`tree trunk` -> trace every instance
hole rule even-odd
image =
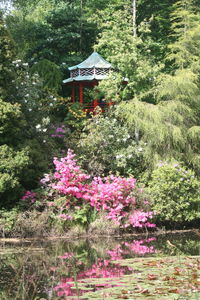
[[[132,15],[133,29],[133,36],[136,37],[137,36],[136,25],[136,0],[132,0]]]

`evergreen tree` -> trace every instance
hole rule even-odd
[[[0,100],[0,162],[1,160],[0,169],[0,206],[7,206],[16,201],[20,194],[23,189],[21,182],[23,181],[24,173],[30,163],[28,152],[28,148],[22,146],[23,142],[21,133],[24,129],[24,122],[22,118],[22,114],[20,110],[20,106],[17,104],[11,104]]]
[[[116,11],[114,7],[112,13],[110,8],[99,17],[100,21],[100,25],[102,32],[99,36],[98,42],[95,47],[108,61],[112,63],[115,73],[110,75],[110,80],[105,81],[100,83],[100,87],[105,91],[107,99],[113,99],[114,101],[118,100],[118,101],[131,99],[136,96],[144,101],[151,102],[155,101],[152,90],[156,78],[160,72],[162,65],[155,63],[155,58],[152,54],[152,48],[154,47],[154,43],[149,35],[150,31],[148,24],[142,23],[138,26],[138,36],[134,36],[133,33],[132,14],[130,12],[130,5],[126,5]],[[122,83],[126,80],[126,84]]]
[[[10,93],[13,86],[12,81],[14,77],[13,72],[13,64],[12,62],[14,58],[14,44],[5,24],[1,10],[0,12],[0,46],[1,44],[0,51],[0,98],[7,99],[8,99],[9,92]]]
[[[199,12],[197,8],[194,4],[194,0],[190,0],[188,1],[184,0],[182,1],[178,1],[174,6],[174,11],[171,16],[171,30],[173,38],[174,39],[173,43],[169,44],[170,53],[166,59],[173,61],[176,68],[183,68],[181,69],[195,67],[196,69],[196,64],[200,64],[199,63],[200,52],[199,54],[200,36],[199,30],[200,22],[200,16]]]
[[[39,74],[39,75],[43,82],[43,87],[46,89],[50,90],[55,93],[59,91],[61,87],[62,77],[62,73],[59,68],[56,64],[46,59],[42,60],[32,66],[31,71],[32,74],[36,73]]]

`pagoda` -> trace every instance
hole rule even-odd
[[[91,102],[93,103],[84,103],[84,87],[93,88],[98,85],[99,81],[107,78],[109,73],[112,69],[112,65],[104,59],[97,52],[93,52],[88,58],[79,64],[68,68],[70,72],[70,78],[63,80],[63,83],[69,85],[72,89],[71,100],[73,104],[76,100],[76,94],[75,92],[78,87],[79,91],[79,101],[80,103],[86,111],[94,111],[95,107],[101,104],[101,99],[96,99]],[[104,105],[107,105],[105,102]]]

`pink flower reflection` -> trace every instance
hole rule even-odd
[[[94,278],[119,278],[126,274],[131,274],[133,271],[133,269],[128,267],[117,264],[112,263],[112,262],[123,258],[127,254],[131,255],[132,252],[138,255],[143,255],[151,253],[155,253],[155,247],[147,244],[157,239],[153,237],[145,240],[135,240],[131,242],[126,242],[117,245],[114,249],[107,251],[107,253],[110,257],[110,259],[100,259],[88,269],[83,271],[78,272],[76,280],[78,287],[80,282],[85,283],[85,279]],[[54,291],[56,292],[58,297],[63,297],[67,300],[71,296],[83,295],[83,294],[88,292],[88,289],[84,291],[84,288],[77,290],[76,289],[73,277],[66,277],[61,279],[61,281],[58,285],[54,287]],[[97,290],[111,287],[116,286],[120,286],[120,282],[117,284],[109,283],[97,284],[93,284],[89,282],[87,288],[89,287],[93,290]],[[72,253],[65,253],[61,258],[70,260],[72,257]],[[81,265],[78,261],[75,265]]]
[[[92,278],[111,278],[120,277],[123,275],[132,273],[132,268],[121,266],[118,264],[113,264],[108,260],[103,260],[99,259],[96,264],[93,264],[92,267],[85,271],[82,271],[77,274],[77,282],[84,282],[83,279]],[[76,296],[77,294],[82,295],[87,292],[89,291],[87,290],[82,289],[78,291],[75,288],[74,279],[71,277],[65,277],[67,278],[62,278],[60,283],[56,286],[55,285],[54,289],[59,297],[65,297],[65,299],[69,299],[66,297],[72,296]],[[92,291],[93,289],[98,290],[104,288],[112,287],[113,285],[114,284],[105,283],[107,284],[95,284],[93,287],[92,284],[90,284]],[[115,284],[114,286],[121,286]]]
[[[129,250],[137,254],[142,255],[149,253],[155,253],[155,249],[154,246],[150,246],[144,245],[144,241],[145,242],[147,243],[147,239],[146,241],[144,240],[139,240],[137,241],[138,240],[134,241],[131,243],[127,243],[126,241],[125,245]]]
[[[113,249],[106,252],[109,254],[111,260],[117,260],[122,259],[128,254],[132,255],[131,254],[131,252],[135,252],[133,253],[139,255],[144,255],[150,253],[155,253],[156,251],[154,247],[155,246],[148,245],[144,245],[156,240],[157,239],[153,237],[145,240],[135,240],[131,242],[126,242],[118,245]]]

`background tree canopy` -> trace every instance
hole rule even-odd
[[[191,169],[191,176],[200,176],[200,5],[198,0],[136,0],[136,21],[133,16],[133,0],[5,0],[0,17],[0,100],[0,147],[1,159],[4,163],[1,169],[0,195],[2,195],[2,205],[12,198],[14,203],[22,190],[36,187],[39,178],[52,167],[51,160],[54,155],[60,156],[69,147],[75,150],[82,165],[94,175],[114,173],[124,176],[135,176],[141,182],[151,186],[151,191],[157,191],[155,175],[159,177],[158,165],[162,160],[168,167],[162,173],[164,179],[170,169],[173,175],[177,172],[171,169],[172,161],[176,161],[186,169]],[[94,49],[113,65],[113,70],[108,79],[100,83],[96,92],[103,95],[108,101],[112,100],[115,105],[106,113],[87,117],[78,104],[73,105],[69,102],[68,93],[62,86],[62,79],[68,77],[68,67],[79,63],[90,55]],[[89,99],[95,94],[88,94]],[[126,80],[127,84],[122,83]]]

